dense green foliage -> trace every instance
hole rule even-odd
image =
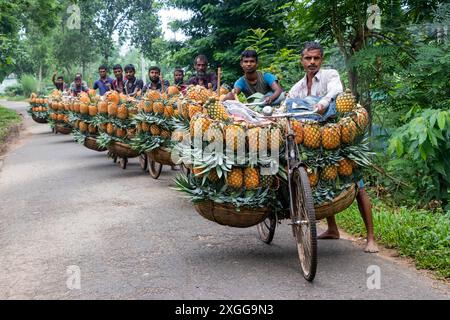
[[[0,106],[0,143],[4,142],[4,138],[5,139],[8,132],[12,125],[14,125],[20,123],[21,119],[21,117],[13,110]]]

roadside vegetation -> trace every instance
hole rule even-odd
[[[2,144],[6,139],[10,128],[15,125],[21,122],[21,117],[13,110],[0,106],[0,144]]]

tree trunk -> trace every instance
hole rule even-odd
[[[42,88],[42,65],[39,65],[39,69],[38,84],[38,92],[41,92]]]

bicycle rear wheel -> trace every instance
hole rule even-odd
[[[303,167],[293,168],[291,183],[291,214],[293,222],[293,229],[297,244],[297,247],[301,270],[303,277],[308,281],[313,281],[316,273],[317,265],[317,236],[315,216],[314,205],[310,186],[306,171]]]
[[[267,244],[269,244],[272,242],[275,232],[277,220],[277,219],[275,215],[276,214],[270,213],[266,219],[262,222],[257,225],[257,229],[259,234],[260,239]]]

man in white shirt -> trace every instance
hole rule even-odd
[[[343,92],[343,86],[338,72],[333,69],[320,69],[323,61],[323,48],[317,42],[308,42],[302,51],[301,56],[301,62],[306,73],[303,79],[296,83],[289,92],[289,98],[294,99],[303,99],[307,97],[316,97],[319,101],[314,105],[315,109],[318,113],[323,114],[327,111],[330,104],[334,104],[337,95]]]
[[[336,113],[335,106],[335,102],[337,95],[343,92],[343,86],[338,72],[333,69],[320,69],[323,59],[323,48],[317,42],[307,42],[301,53],[301,62],[306,73],[305,77],[293,86],[289,93],[287,103],[289,113],[296,104],[292,102],[296,100],[300,101],[322,115],[326,118],[332,116]],[[364,251],[372,253],[379,252],[374,239],[373,222],[372,218],[371,203],[369,198],[365,190],[363,181],[361,180],[357,183],[359,191],[356,198],[358,203],[359,210],[365,224],[367,232],[367,243]],[[327,219],[328,230],[318,236],[319,239],[340,239],[340,234],[334,216]],[[290,104],[288,100],[292,100]],[[311,101],[314,101],[312,106]]]

